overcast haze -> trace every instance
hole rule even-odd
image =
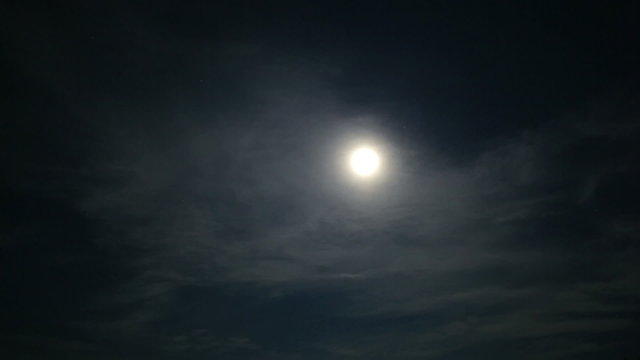
[[[2,204],[0,254],[0,354],[7,359],[479,359],[620,359],[640,356],[635,344],[640,333],[639,139],[637,7],[622,2],[611,5],[575,7],[554,2],[410,2],[395,4],[301,2],[254,5],[162,1],[147,5],[70,3],[62,7],[36,3],[2,6],[2,78],[9,95],[3,99],[0,138]],[[382,170],[369,180],[356,177],[345,164],[348,152],[364,143],[374,145],[382,159]]]

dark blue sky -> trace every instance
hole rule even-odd
[[[73,2],[63,6],[34,2],[6,5],[1,12],[2,75],[6,90],[0,120],[2,213],[0,225],[0,356],[9,359],[348,359],[437,359],[620,359],[640,356],[634,344],[640,333],[639,199],[638,6],[624,2],[597,5],[539,1],[495,2],[271,2],[267,4],[161,1],[147,4]],[[375,181],[358,181],[343,168],[345,152],[365,138],[383,154],[383,169]]]

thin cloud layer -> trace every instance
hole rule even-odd
[[[502,10],[459,6],[462,14],[431,4],[428,11],[345,5],[337,11],[229,7],[219,12],[205,4],[197,12],[163,1],[150,10],[136,5],[107,5],[97,10],[87,5],[69,12],[44,6],[15,7],[5,20],[15,36],[3,36],[14,91],[25,99],[8,104],[7,136],[2,137],[3,155],[11,216],[2,219],[0,271],[7,274],[0,300],[7,322],[0,326],[0,338],[12,346],[5,351],[27,358],[138,359],[469,359],[592,359],[632,354],[638,333],[640,285],[638,234],[639,135],[637,101],[616,93],[599,103],[591,100],[599,74],[611,71],[606,55],[628,47],[591,35],[587,47],[574,43],[575,8],[567,18],[532,6],[508,10],[528,15],[504,32]],[[374,144],[383,161],[380,176],[362,182],[345,167],[346,153],[361,143]],[[619,75],[636,63],[621,55],[615,62]],[[523,31],[544,24],[544,36]],[[330,17],[327,24],[315,16],[318,12]]]
[[[345,181],[331,148],[337,133],[363,125],[336,110],[327,114],[314,93],[293,87],[288,96],[281,87],[278,96],[293,98],[285,106],[268,95],[265,112],[236,112],[228,125],[202,123],[180,134],[142,134],[134,140],[119,137],[111,166],[102,168],[114,182],[91,189],[80,206],[110,228],[114,236],[100,240],[110,247],[128,246],[143,254],[134,264],[140,275],[119,291],[122,301],[138,304],[131,313],[124,312],[124,324],[153,328],[181,303],[181,288],[224,289],[233,297],[248,291],[256,302],[284,302],[301,294],[322,299],[327,293],[342,300],[315,315],[332,323],[375,324],[349,333],[327,326],[318,331],[322,340],[303,335],[299,347],[317,347],[328,355],[349,358],[376,358],[402,343],[407,350],[397,353],[398,358],[441,358],[485,344],[513,344],[526,338],[546,350],[531,356],[563,356],[560,351],[580,353],[615,346],[615,340],[602,344],[589,343],[590,334],[626,333],[637,324],[621,314],[635,313],[633,302],[640,295],[630,286],[637,278],[630,253],[638,251],[619,223],[631,224],[635,215],[617,213],[600,202],[613,190],[608,184],[624,174],[635,175],[628,159],[638,148],[632,143],[638,129],[625,122],[611,126],[597,120],[569,120],[532,130],[487,148],[472,161],[455,164],[433,150],[428,161],[415,165],[415,150],[389,140],[394,171],[375,189],[365,190]],[[251,340],[259,348],[277,347],[282,340]],[[350,115],[355,111],[328,98],[329,107]],[[141,302],[161,303],[154,311],[142,310]],[[543,345],[549,337],[564,338],[564,344]],[[216,313],[229,310],[222,308],[209,310],[214,333]],[[243,304],[247,311],[260,311],[256,304]],[[376,328],[394,329],[394,336]],[[243,331],[233,336],[245,338]]]

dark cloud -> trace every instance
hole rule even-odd
[[[235,314],[222,320],[224,324],[238,322],[236,335],[259,337],[264,348],[304,349],[308,346],[333,357],[388,358],[391,351],[398,358],[450,357],[466,348],[515,346],[503,356],[567,356],[616,348],[615,339],[601,344],[589,341],[595,335],[627,333],[637,326],[635,257],[638,253],[630,230],[618,223],[633,223],[636,215],[619,216],[620,207],[602,208],[597,197],[614,190],[607,183],[621,176],[633,177],[637,169],[626,159],[628,142],[637,136],[637,127],[624,123],[611,127],[580,119],[542,127],[488,148],[467,164],[449,164],[439,154],[422,164],[412,163],[415,150],[389,141],[396,165],[376,192],[359,193],[358,185],[345,183],[338,170],[321,166],[323,158],[311,153],[324,148],[315,139],[342,131],[343,126],[327,118],[309,119],[305,127],[289,127],[286,134],[279,130],[288,116],[268,118],[268,130],[257,124],[239,128],[207,127],[173,138],[174,143],[152,145],[123,157],[126,163],[113,166],[119,185],[93,189],[82,202],[83,209],[120,229],[118,239],[104,239],[112,247],[123,242],[146,250],[136,266],[143,274],[121,290],[123,302],[161,304],[158,311],[139,310],[125,318],[123,326],[149,326],[175,320],[188,330],[188,322],[222,332],[230,326],[215,324],[222,312]],[[207,347],[198,336],[193,346],[203,351]],[[525,340],[534,350],[523,351],[517,344]],[[297,93],[299,102],[314,94]],[[310,107],[307,112],[321,114],[323,110]],[[277,104],[270,109],[277,115]]]
[[[424,34],[423,50],[380,34],[358,35],[363,19],[338,20],[335,29],[305,11],[283,17],[303,20],[256,29],[259,9],[229,8],[236,21],[217,14],[214,21],[200,19],[213,9],[202,4],[202,14],[162,3],[149,14],[133,6],[77,9],[79,16],[42,7],[13,9],[17,19],[31,19],[28,28],[11,23],[17,35],[2,37],[13,51],[7,62],[28,85],[14,85],[26,104],[44,103],[21,124],[9,123],[16,134],[32,140],[27,146],[7,137],[6,150],[13,146],[15,157],[5,163],[10,175],[1,185],[15,194],[7,197],[13,216],[2,219],[3,273],[18,274],[1,283],[6,290],[0,301],[8,320],[0,335],[13,346],[6,351],[28,358],[37,357],[36,347],[49,358],[272,359],[464,359],[472,357],[577,359],[636,354],[630,345],[638,331],[640,297],[637,234],[638,132],[636,99],[625,94],[595,95],[594,84],[567,85],[588,66],[575,62],[576,72],[561,76],[569,67],[550,60],[557,52],[567,60],[578,56],[548,36],[522,33],[535,44],[526,46],[491,26],[475,35],[434,16],[432,25],[421,25],[412,15],[403,23],[395,17],[409,12],[373,8],[363,16],[376,23],[400,26],[399,35],[413,34],[412,29],[446,29],[446,41]],[[384,171],[378,180],[363,184],[351,178],[344,169],[344,154],[359,138],[374,142],[384,155]],[[515,80],[536,83],[526,71],[533,69],[543,84],[516,87]],[[295,39],[310,26],[314,31],[307,45]],[[491,86],[486,80],[498,64],[504,68]],[[521,59],[538,52],[538,63],[521,63]],[[555,35],[555,16],[544,18]],[[447,15],[450,11],[436,5],[432,12]],[[571,100],[558,101],[563,90]],[[548,49],[537,42],[553,40]],[[503,49],[513,42],[513,54]],[[8,113],[22,114],[14,105]]]

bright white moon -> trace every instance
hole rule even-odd
[[[355,150],[351,153],[350,160],[351,170],[352,168],[353,172],[360,176],[367,177],[372,175],[377,172],[380,165],[380,160],[378,155],[373,149],[366,147],[362,147]]]

